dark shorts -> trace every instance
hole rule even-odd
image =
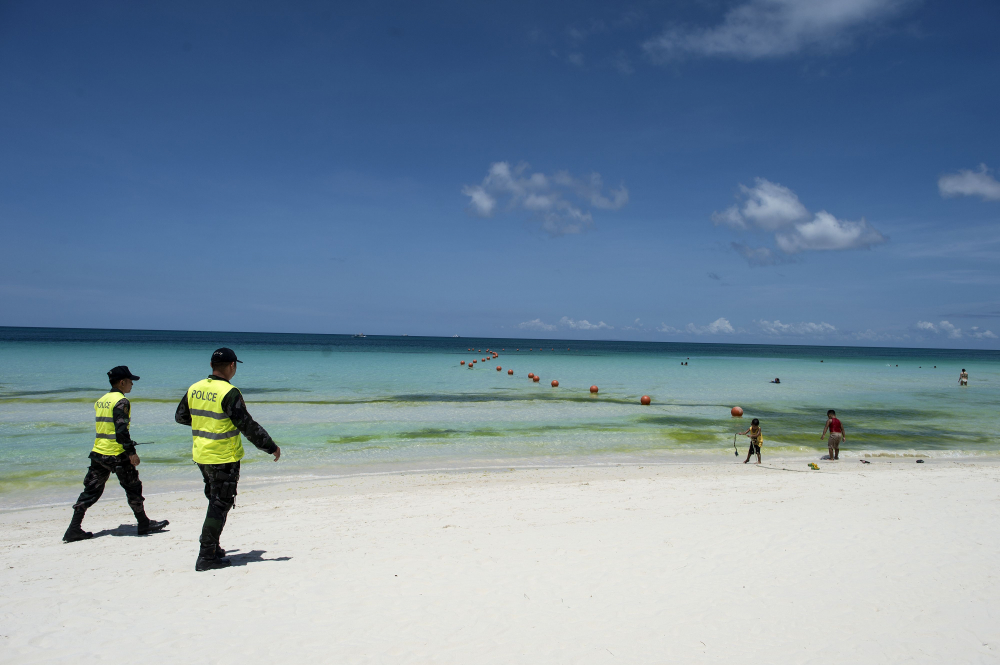
[[[755,454],[759,455],[761,451],[760,447],[758,444],[751,442],[749,446],[749,453],[751,454]]]

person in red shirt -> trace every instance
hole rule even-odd
[[[821,441],[827,434],[828,429],[829,431],[828,447],[830,460],[839,460],[839,447],[842,442],[846,441],[846,435],[842,423],[836,416],[835,411],[831,409],[827,413],[828,418],[821,436]]]

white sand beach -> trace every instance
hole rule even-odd
[[[236,565],[217,572],[195,573],[194,564],[206,499],[196,491],[157,495],[147,486],[149,516],[172,521],[167,533],[134,537],[122,492],[112,482],[83,525],[102,536],[70,545],[59,541],[71,515],[69,505],[1,513],[0,661],[7,663],[64,662],[221,663],[772,663],[997,662],[1000,658],[1000,466],[968,462],[914,464],[912,460],[823,463],[819,472],[791,472],[740,464],[625,466],[368,476],[243,487],[222,539]],[[804,461],[783,466],[806,471]]]

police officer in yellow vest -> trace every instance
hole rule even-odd
[[[170,522],[150,520],[145,514],[142,487],[136,467],[141,463],[129,433],[130,414],[130,402],[125,396],[140,377],[133,375],[126,366],[118,366],[108,372],[108,377],[113,389],[95,402],[95,417],[96,435],[93,449],[89,456],[91,464],[84,480],[85,489],[74,506],[74,515],[70,525],[63,538],[67,543],[91,538],[94,534],[82,530],[82,523],[87,509],[98,501],[112,472],[116,474],[138,523],[137,532],[142,535],[162,530]]]
[[[278,461],[281,451],[268,434],[248,413],[240,391],[229,382],[235,374],[239,361],[234,351],[228,348],[220,348],[213,353],[211,361],[212,375],[192,385],[178,405],[175,416],[176,423],[191,426],[193,439],[193,458],[201,470],[204,482],[204,490],[209,503],[200,539],[200,550],[196,563],[196,570],[201,571],[227,567],[231,564],[219,542],[228,514],[235,501],[241,461],[244,455],[240,433],[244,435],[258,448],[274,456],[274,461]]]

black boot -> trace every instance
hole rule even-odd
[[[217,546],[204,546],[203,544],[196,562],[196,571],[200,572],[228,567],[232,564],[230,559],[219,556]]]
[[[165,520],[160,521],[150,520],[145,516],[138,520],[137,533],[140,536],[161,531],[167,526],[169,525],[169,521]]]
[[[84,518],[86,509],[75,509],[74,514],[69,527],[63,537],[64,542],[74,542],[87,539],[92,538],[93,534],[82,529],[82,522]]]

